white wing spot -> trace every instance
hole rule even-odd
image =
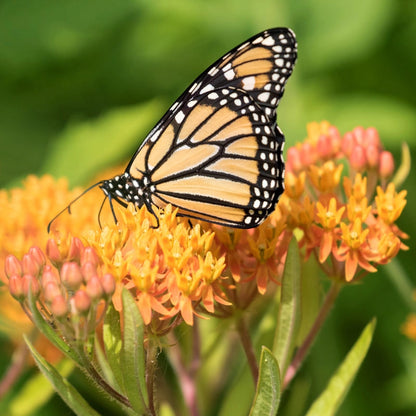
[[[231,80],[235,77],[235,73],[233,69],[229,69],[228,71],[224,72],[224,75],[227,80]]]
[[[209,99],[214,100],[220,97],[219,96],[216,92],[215,92],[213,92],[209,94],[208,97]]]
[[[242,79],[242,85],[245,90],[253,90],[255,85],[255,78],[254,76],[250,76]]]
[[[266,38],[261,42],[262,44],[262,45],[266,46],[270,46],[274,45],[275,42],[274,39],[270,36]]]
[[[264,93],[259,94],[257,98],[261,101],[263,102],[267,102],[270,96],[270,93],[266,92],[262,92]]]
[[[175,116],[175,120],[179,125],[182,122],[185,117],[184,113],[182,112],[184,111],[179,111]]]
[[[208,92],[214,90],[214,86],[211,84],[207,84],[202,90],[201,88],[200,94],[203,94]]]

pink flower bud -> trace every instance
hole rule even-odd
[[[82,266],[89,262],[90,263],[92,263],[96,268],[99,264],[99,259],[97,254],[94,248],[92,247],[86,247],[83,252],[81,258],[81,264]]]
[[[353,128],[353,132],[352,132],[355,138],[355,143],[360,145],[364,145],[366,131],[365,131],[364,127],[360,126]]]
[[[61,279],[62,283],[67,289],[71,290],[75,290],[79,288],[83,281],[83,278],[80,267],[77,262],[65,262],[62,266],[60,276],[61,274]]]
[[[388,178],[393,174],[394,170],[394,159],[391,153],[391,152],[386,151],[382,151],[380,155],[379,168],[379,173],[381,178]]]
[[[366,129],[366,146],[374,145],[377,149],[380,149],[381,147],[381,142],[379,136],[379,135],[376,129],[372,127]]]
[[[51,303],[52,303],[55,298],[59,296],[62,296],[62,292],[60,288],[56,282],[50,281],[43,288],[43,294],[46,302]]]
[[[352,150],[352,152],[349,158],[350,163],[353,168],[358,171],[363,171],[366,166],[367,161],[363,147],[359,145],[355,145]]]
[[[92,263],[90,262],[86,262],[82,267],[82,273],[84,277],[84,281],[87,282],[91,279],[92,276],[97,276],[97,270],[96,266]]]
[[[71,240],[68,253],[68,260],[76,260],[74,261],[80,262],[80,260],[84,250],[84,246],[79,238],[75,237],[74,236]]]
[[[87,293],[83,290],[78,290],[72,299],[73,305],[75,308],[75,313],[81,314],[87,314],[91,305],[91,300]]]
[[[23,274],[29,274],[27,275],[37,276],[40,270],[40,267],[34,258],[29,254],[25,254],[22,259],[22,266]]]
[[[43,252],[39,247],[35,246],[34,246],[29,249],[29,253],[36,262],[40,267],[40,268],[44,266],[46,262],[46,260],[45,256]]]
[[[106,275],[105,273],[101,280],[101,283],[104,291],[107,296],[111,296],[115,291],[115,287],[116,287],[114,278],[111,274],[107,273]]]
[[[62,295],[55,296],[51,303],[50,309],[53,315],[58,319],[66,317],[68,313],[68,307],[67,303]]]
[[[62,261],[61,254],[59,250],[58,246],[55,240],[50,238],[47,242],[46,249],[46,254],[47,256],[54,265],[60,264]]]
[[[23,289],[23,280],[21,276],[19,275],[12,275],[10,276],[9,277],[9,291],[12,296],[20,302],[24,300],[25,296]]]
[[[23,275],[22,274],[22,268],[21,264],[17,258],[13,255],[8,255],[5,260],[5,272],[6,276],[10,279],[10,277],[14,275],[19,276]]]
[[[355,144],[355,139],[352,133],[351,132],[347,132],[344,136],[341,143],[341,148],[343,153],[348,157],[351,155],[353,148]]]
[[[45,288],[46,284],[50,282],[57,283],[58,283],[58,280],[56,275],[54,272],[54,271],[50,265],[45,265],[45,266],[42,273],[41,280],[42,287]]]
[[[371,168],[375,168],[378,166],[380,154],[379,149],[373,144],[369,144],[365,151],[368,166]]]
[[[29,287],[31,292],[31,293],[36,299],[39,295],[40,291],[40,286],[38,281],[34,276],[27,274],[26,274],[22,276],[23,282],[23,292],[26,297],[30,296],[29,295]]]
[[[288,171],[299,172],[302,168],[302,163],[300,158],[300,154],[299,150],[295,147],[290,147],[287,152],[287,169]]]
[[[310,143],[306,142],[302,144],[300,152],[300,159],[303,166],[306,167],[314,163],[316,159],[316,156],[315,151]]]
[[[101,298],[103,295],[103,288],[101,284],[100,279],[96,276],[92,276],[88,282],[87,281],[86,290],[87,294],[91,297],[92,300],[96,300]]]
[[[337,155],[341,148],[341,138],[340,134],[338,130],[335,126],[330,126],[328,132],[328,136],[329,136],[332,149],[332,155]]]
[[[318,138],[317,145],[317,151],[320,158],[324,159],[328,159],[332,154],[332,144],[330,136],[322,135]]]

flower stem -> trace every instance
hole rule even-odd
[[[168,334],[169,341],[171,345],[170,352],[171,362],[176,371],[182,391],[184,400],[191,416],[198,416],[199,414],[197,403],[197,393],[196,376],[200,366],[200,339],[198,323],[195,320],[192,330],[193,339],[192,356],[188,367],[185,365],[180,347],[172,332]]]
[[[19,377],[25,369],[27,361],[27,358],[29,354],[29,350],[25,342],[21,342],[19,346],[15,351],[12,358],[12,362],[2,379],[0,381],[0,399],[11,390],[14,385],[18,381]],[[32,332],[31,338],[33,338],[33,334]]]
[[[296,374],[317,335],[328,315],[336,299],[343,284],[339,282],[333,282],[326,295],[325,299],[316,319],[304,341],[297,351],[284,377],[283,390],[288,386]]]
[[[149,410],[151,415],[156,415],[156,412],[154,404],[154,385],[156,361],[156,357],[157,349],[150,338],[147,346],[146,359],[146,381],[149,403]]]
[[[259,369],[258,371],[258,365],[255,354],[250,335],[247,326],[246,322],[243,316],[241,316],[237,324],[237,329],[244,351],[246,355],[249,367],[252,374],[253,379],[255,386],[257,383]]]

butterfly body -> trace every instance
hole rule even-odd
[[[276,108],[282,96],[287,79],[291,75],[297,56],[297,46],[295,37],[291,29],[278,28],[264,31],[238,46],[218,60],[199,76],[172,106],[147,136],[131,160],[123,174],[98,184],[108,198],[126,206],[130,201],[139,207],[144,205],[154,214],[154,207],[162,208],[169,203],[178,209],[179,215],[237,228],[251,228],[260,224],[273,210],[284,188],[284,165],[283,156],[284,136],[276,122]]]

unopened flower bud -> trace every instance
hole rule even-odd
[[[92,263],[92,265],[96,268],[99,264],[99,259],[97,254],[94,248],[92,247],[86,247],[83,252],[81,258],[81,264],[82,266],[86,264],[87,263]]]
[[[65,299],[62,295],[57,295],[52,301],[50,307],[50,309],[53,315],[58,319],[66,317],[68,313],[68,307],[67,303]]]
[[[75,313],[81,314],[87,314],[91,305],[91,300],[87,293],[83,290],[78,290],[72,299],[73,305],[75,308]]]
[[[375,168],[378,166],[379,160],[380,155],[379,150],[374,144],[369,144],[365,150],[366,157],[368,166],[371,168]]]
[[[372,127],[366,129],[366,139],[365,137],[366,146],[370,146],[371,145],[375,146],[378,150],[381,148],[381,142],[379,136],[379,135],[376,129]]]
[[[61,280],[63,284],[67,289],[71,290],[75,290],[79,288],[83,281],[82,273],[79,265],[75,262],[65,262],[62,267],[60,275],[61,275]]]
[[[23,289],[23,280],[21,276],[19,275],[13,275],[9,276],[9,291],[12,296],[20,302],[21,301],[25,298],[24,292]]]
[[[29,274],[27,275],[37,276],[40,270],[40,267],[34,258],[29,254],[24,254],[22,260],[22,268],[23,274]]]
[[[51,282],[55,283],[58,281],[57,277],[52,268],[50,265],[45,265],[45,266],[42,273],[41,279],[41,283],[43,288],[45,287],[47,283]]]
[[[359,145],[355,145],[352,150],[352,152],[349,158],[350,163],[353,168],[358,171],[362,171],[365,167],[367,162],[365,154],[363,147]]]
[[[107,296],[111,296],[115,291],[115,287],[116,287],[114,278],[111,274],[107,273],[106,275],[105,273],[101,280],[101,283],[104,291]]]
[[[92,276],[88,282],[87,281],[86,290],[87,294],[91,297],[92,300],[96,300],[101,298],[103,295],[103,288],[101,284],[100,279],[96,276]]]
[[[46,260],[45,256],[43,252],[39,247],[35,246],[34,246],[29,249],[29,253],[41,268],[42,267],[45,265],[46,261]]]
[[[360,126],[353,128],[353,132],[352,132],[355,138],[355,143],[360,145],[364,145],[366,131],[365,131],[364,127]]]
[[[300,154],[299,150],[295,147],[291,147],[288,149],[287,156],[287,169],[288,171],[299,172],[302,168],[302,163],[300,158]]]
[[[351,155],[355,144],[355,140],[353,135],[351,132],[347,132],[344,136],[341,143],[341,148],[343,153],[348,157]]]
[[[45,299],[48,303],[52,303],[55,298],[59,296],[62,296],[62,292],[60,288],[56,282],[51,281],[44,285],[43,288],[43,295]]]
[[[68,252],[68,260],[80,262],[80,260],[84,250],[84,247],[80,239],[74,236],[71,240]]]
[[[40,286],[38,280],[32,275],[26,274],[22,276],[23,282],[23,292],[27,298],[29,295],[29,289],[33,297],[37,298],[40,292]]]
[[[8,255],[5,260],[5,272],[6,276],[10,279],[10,277],[15,275],[17,276],[21,276],[22,274],[22,267],[20,261],[13,255]]]
[[[321,135],[318,139],[317,144],[317,151],[320,158],[324,159],[328,159],[332,154],[332,146],[331,139],[329,136],[325,135]]]
[[[382,151],[380,155],[379,166],[379,174],[381,178],[388,178],[393,174],[394,168],[394,161],[392,153],[387,151]]]
[[[91,279],[92,276],[96,276],[97,274],[97,270],[96,266],[92,263],[90,262],[86,262],[82,267],[82,273],[84,277],[84,281],[87,282]]]
[[[300,158],[301,162],[304,167],[308,166],[315,162],[316,158],[315,151],[313,147],[310,143],[306,142],[302,144],[300,152]]]
[[[54,265],[60,264],[62,261],[61,253],[60,252],[57,244],[55,240],[50,238],[47,242],[46,249],[46,254],[47,256]]]

